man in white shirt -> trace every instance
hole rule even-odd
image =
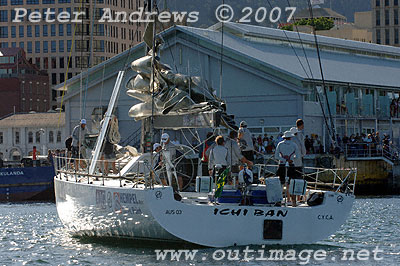
[[[217,145],[213,147],[210,152],[208,164],[209,173],[214,177],[218,176],[221,171],[225,170],[228,165],[228,149],[223,145],[225,144],[224,139],[222,136],[218,136],[215,141]]]
[[[176,151],[176,146],[170,141],[170,137],[167,133],[163,133],[161,137],[162,153],[163,164],[165,165],[167,172],[168,179],[169,183],[169,185],[173,187],[173,181],[172,176],[177,181],[178,191],[182,190],[183,185],[183,181],[181,176],[178,177],[176,171],[175,167]]]
[[[292,178],[295,176],[294,169],[294,160],[299,157],[301,158],[301,154],[299,149],[297,145],[291,140],[295,136],[291,131],[286,131],[283,136],[284,140],[279,143],[276,149],[275,154],[275,159],[279,160],[279,167],[277,173],[280,178],[281,184],[287,183],[285,179],[287,177]],[[290,196],[292,200],[292,206],[296,206],[296,196]],[[286,165],[288,162],[289,166],[286,174]]]
[[[241,151],[244,157],[250,161],[254,161],[254,145],[250,131],[247,128],[247,124],[244,120],[240,122],[240,127],[238,133],[238,138]]]
[[[230,131],[229,137],[226,139],[225,146],[228,151],[228,164],[230,168],[232,174],[238,174],[240,169],[239,168],[239,167],[241,163],[245,164],[249,167],[253,167],[253,163],[245,158],[242,154],[239,146],[236,139],[237,134],[234,130]]]

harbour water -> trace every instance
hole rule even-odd
[[[208,248],[164,245],[156,245],[152,243],[135,243],[129,240],[101,239],[71,237],[58,219],[55,204],[49,203],[0,204],[0,265],[167,265],[298,265],[299,263],[313,265],[400,265],[400,197],[382,197],[380,198],[357,198],[352,212],[347,222],[340,231],[327,240],[314,245],[294,246],[277,246],[271,247],[253,246],[248,248],[256,251],[265,250],[264,260],[259,253],[254,253],[253,260],[249,260],[250,256],[245,259],[243,248],[212,249]],[[182,256],[180,261],[171,261],[169,256],[164,260],[157,259],[155,250],[180,249],[198,250],[194,260],[185,260]],[[268,251],[272,249],[282,249],[288,256],[286,261],[268,260]],[[326,256],[322,261],[320,256],[314,257],[315,252],[325,250]],[[232,256],[228,258],[228,253],[240,249],[239,257]],[[355,251],[353,258],[350,254],[348,250]],[[294,251],[297,257],[289,256]],[[244,224],[242,230],[246,230]]]

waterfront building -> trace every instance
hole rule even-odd
[[[233,23],[224,23],[224,46],[221,51],[221,25],[217,24],[207,29],[178,26],[171,28],[163,33],[165,44],[161,52],[161,59],[179,73],[202,76],[227,103],[228,113],[236,115],[236,121],[246,120],[251,131],[257,135],[261,134],[276,135],[295,125],[296,119],[303,118],[306,124],[305,135],[315,134],[328,138],[321,106],[317,99],[322,99],[322,104],[328,117],[327,101],[338,135],[378,131],[391,134],[395,141],[399,140],[400,123],[399,112],[395,112],[392,102],[398,102],[400,91],[400,78],[398,74],[400,67],[400,48],[326,37],[318,36],[323,72],[327,88],[327,96],[323,93],[321,76],[314,37],[313,35],[300,33],[300,40],[297,32],[286,32],[277,29]],[[66,132],[70,132],[82,116],[89,121],[88,127],[96,130],[100,114],[107,106],[118,72],[123,69],[125,62],[129,63],[145,54],[145,45],[142,43],[110,59],[67,81],[65,102],[66,110]],[[116,112],[119,119],[122,141],[133,139],[132,135],[140,133],[140,123],[128,117],[129,108],[139,102],[127,96],[122,88]],[[89,86],[85,104],[82,106],[81,79],[86,82],[87,77]],[[135,74],[129,68],[122,83],[123,87]],[[220,90],[220,63],[223,58],[222,77],[222,90]],[[62,90],[65,86],[61,84],[56,88]]]
[[[126,50],[133,44],[140,42],[144,27],[143,23],[122,22],[118,23],[100,23],[99,19],[103,16],[103,8],[110,8],[114,14],[124,11],[129,14],[140,7],[144,7],[144,0],[131,0],[125,1],[107,0],[0,0],[0,48],[19,47],[26,51],[28,61],[40,69],[48,72],[48,82],[52,87],[74,76],[87,69],[89,65],[93,66]],[[15,8],[27,8],[27,14],[20,23],[12,22],[16,13]],[[57,95],[56,90],[51,90],[49,99],[51,109],[57,109]],[[42,14],[40,22],[31,23],[27,18],[31,13],[36,11]],[[71,14],[71,19],[64,23],[57,19],[62,11]],[[74,12],[84,12],[81,23],[72,23],[75,17]],[[48,10],[52,12],[49,16],[51,23],[45,21],[45,15]]]
[[[379,44],[389,45],[394,46],[400,46],[399,37],[400,24],[399,23],[399,0],[371,0],[372,13],[373,19],[373,42]]]
[[[39,70],[37,66],[28,62],[25,52],[22,48],[0,48],[0,97],[1,101],[0,108],[0,118],[11,113],[16,113],[33,111],[40,112],[45,112],[50,109],[49,98],[49,86],[47,73]]]
[[[64,128],[65,128],[65,117],[64,113],[48,112],[44,113],[40,113],[30,112],[32,113],[18,114],[13,114],[0,120],[0,156],[3,160],[16,161],[21,159],[25,156],[31,155],[34,145],[37,148],[38,154],[47,155],[48,150],[64,149],[66,136]]]

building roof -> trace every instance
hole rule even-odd
[[[321,77],[314,36],[310,34],[300,33],[244,24],[232,23],[224,23],[224,57],[236,60],[247,65],[249,69],[257,69],[269,74],[300,81],[305,81],[309,80],[320,81]],[[400,80],[398,73],[400,66],[400,48],[396,47],[373,44],[322,36],[318,36],[323,72],[326,81],[337,83],[350,84],[365,86],[400,89]],[[222,24],[217,24],[207,29],[180,26],[176,26],[167,30],[163,34],[165,39],[170,38],[168,45],[173,45],[178,36],[196,49],[204,48],[219,53],[221,44],[222,34],[220,30]],[[82,73],[83,80],[88,76],[96,76],[92,79],[99,79],[104,68],[109,68],[108,77],[116,75],[119,70],[117,66],[122,64],[128,55],[130,55],[129,61],[133,55],[142,55],[144,47],[142,43],[116,56]],[[79,86],[80,74],[65,82],[68,89],[73,84]],[[59,84],[56,89],[62,90],[65,84]],[[89,84],[95,84],[89,77]]]
[[[17,48],[0,48],[0,56],[15,56],[17,55],[19,51],[24,50],[21,48],[15,47]]]
[[[317,18],[320,17],[329,17],[342,19],[346,20],[348,19],[344,16],[340,14],[329,8],[320,8],[322,7],[316,8],[315,7],[312,9],[313,17]],[[296,12],[294,16],[296,20],[298,19],[307,18],[311,18],[310,9],[308,8],[306,9],[301,10],[297,12]]]
[[[0,128],[17,127],[32,127],[36,128],[43,127],[65,127],[65,113],[53,112],[49,112],[47,113],[35,113],[17,114],[11,115],[0,120]]]

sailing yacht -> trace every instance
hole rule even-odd
[[[237,180],[230,185],[224,185],[208,177],[196,177],[196,191],[179,191],[171,185],[163,185],[159,178],[163,171],[176,177],[179,164],[182,160],[196,155],[192,147],[177,145],[181,155],[172,162],[173,166],[156,170],[154,166],[154,157],[152,153],[146,153],[129,156],[119,163],[117,173],[105,174],[101,169],[102,162],[99,158],[109,127],[119,92],[123,86],[122,82],[123,70],[118,75],[104,120],[91,157],[87,162],[89,169],[80,171],[72,168],[68,158],[59,158],[67,161],[62,168],[57,167],[55,179],[56,204],[59,217],[72,234],[82,236],[129,238],[136,240],[143,240],[177,242],[186,242],[209,247],[221,247],[257,244],[264,245],[283,244],[310,244],[327,238],[338,230],[346,220],[352,208],[357,170],[353,169],[337,169],[305,168],[305,179],[309,182],[303,182],[303,189],[293,188],[292,194],[308,198],[296,206],[290,204],[286,195],[289,185],[276,184],[275,165],[256,165],[256,174],[261,183],[252,184]],[[150,126],[150,132],[154,134],[154,129],[161,131],[166,127],[176,129],[227,128],[233,130],[237,129],[232,115],[227,114],[225,103],[214,94],[214,90],[200,77],[187,76],[173,71],[169,66],[162,63],[159,54],[161,42],[155,37],[155,25],[151,25],[147,27],[153,35],[153,41],[147,44],[150,49],[147,55],[132,62],[130,66],[137,74],[125,85],[128,95],[142,102],[130,108],[129,116]],[[191,185],[193,175],[186,182]],[[163,156],[168,157],[164,150]]]

